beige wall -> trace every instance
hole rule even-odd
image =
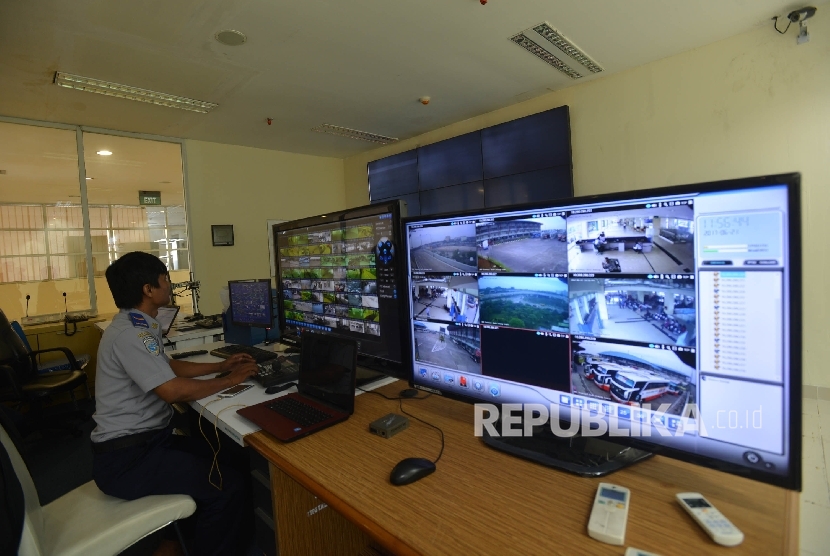
[[[342,160],[206,142],[186,141],[187,170],[189,194],[189,209],[195,278],[201,282],[199,310],[206,315],[221,312],[218,290],[229,280],[270,277],[266,220],[272,219],[290,220],[345,208],[343,165]],[[234,224],[235,245],[228,247],[212,247],[211,224]]]
[[[797,46],[793,29],[783,37],[767,27],[612,76],[566,89],[350,158],[345,161],[346,201],[350,206],[367,203],[366,162],[561,105],[570,106],[576,196],[790,171],[801,171],[804,248],[804,383],[830,387],[830,371],[825,369],[830,358],[830,315],[824,283],[830,272],[830,249],[823,224],[830,206],[830,17],[817,17],[810,21],[811,42]]]

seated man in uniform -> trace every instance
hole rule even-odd
[[[155,319],[159,308],[170,303],[171,285],[167,268],[157,257],[143,252],[130,252],[114,262],[106,271],[106,278],[119,312],[104,333],[99,346],[96,379],[96,426],[91,435],[94,456],[93,477],[98,487],[106,494],[128,500],[162,494],[187,494],[196,501],[194,554],[232,555],[246,545],[237,538],[244,514],[245,484],[243,475],[226,464],[221,469],[221,476],[212,470],[213,454],[204,439],[172,434],[171,419],[174,412],[171,404],[205,398],[242,382],[257,372],[257,366],[249,355],[240,354],[218,363],[198,363],[169,359],[164,351],[161,327]],[[194,378],[228,370],[228,376],[203,380]]]

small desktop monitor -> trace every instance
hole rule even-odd
[[[410,372],[408,358],[408,327],[402,325],[406,320],[407,308],[404,287],[404,266],[400,256],[400,229],[401,203],[396,200],[273,225],[277,283],[277,301],[282,343],[298,343],[302,334],[310,332],[335,335],[356,340],[358,344],[359,366],[408,379]]]
[[[229,302],[232,316],[233,325],[271,329],[274,325],[274,318],[271,279],[258,279],[254,280],[228,281]]]
[[[666,455],[792,489],[801,489],[801,267],[799,174],[788,174],[586,197],[547,203],[404,219],[403,226],[412,365],[411,381],[416,388],[477,403],[486,403],[504,412],[505,404],[519,404],[520,412],[549,427],[593,420],[600,439]],[[522,440],[503,440],[521,453]]]

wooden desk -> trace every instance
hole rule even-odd
[[[371,542],[394,554],[622,554],[625,549],[600,543],[587,536],[587,521],[599,479],[585,479],[519,459],[486,447],[473,433],[473,406],[433,396],[424,400],[402,402],[407,411],[444,429],[446,447],[435,473],[409,486],[395,487],[388,482],[389,472],[398,461],[407,457],[436,458],[441,446],[439,432],[410,418],[409,429],[387,440],[368,433],[368,423],[390,412],[399,412],[398,403],[369,394],[357,397],[355,414],[346,422],[287,445],[260,431],[245,438],[246,442],[271,462],[271,477],[279,553],[283,556],[306,554],[355,554]],[[606,480],[632,489],[626,545],[661,554],[798,554],[798,494],[771,486],[658,456],[609,476]],[[700,491],[747,535],[741,546],[728,549],[714,544],[674,500],[676,492]],[[378,389],[391,397],[403,387],[400,382]]]

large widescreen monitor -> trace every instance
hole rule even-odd
[[[493,404],[534,404],[565,420],[597,418],[606,423],[604,438],[793,489],[800,489],[801,441],[801,340],[799,175],[789,174],[613,194],[552,203],[404,219],[404,233],[411,329],[412,383],[422,389],[470,401]]]
[[[273,225],[280,327],[282,332],[281,341],[288,342],[297,341],[304,331],[331,334],[358,340],[359,365],[381,371],[386,374],[408,378],[410,373],[408,356],[408,327],[404,326],[406,311],[406,296],[403,288],[404,268],[400,256],[400,201],[387,202]]]

